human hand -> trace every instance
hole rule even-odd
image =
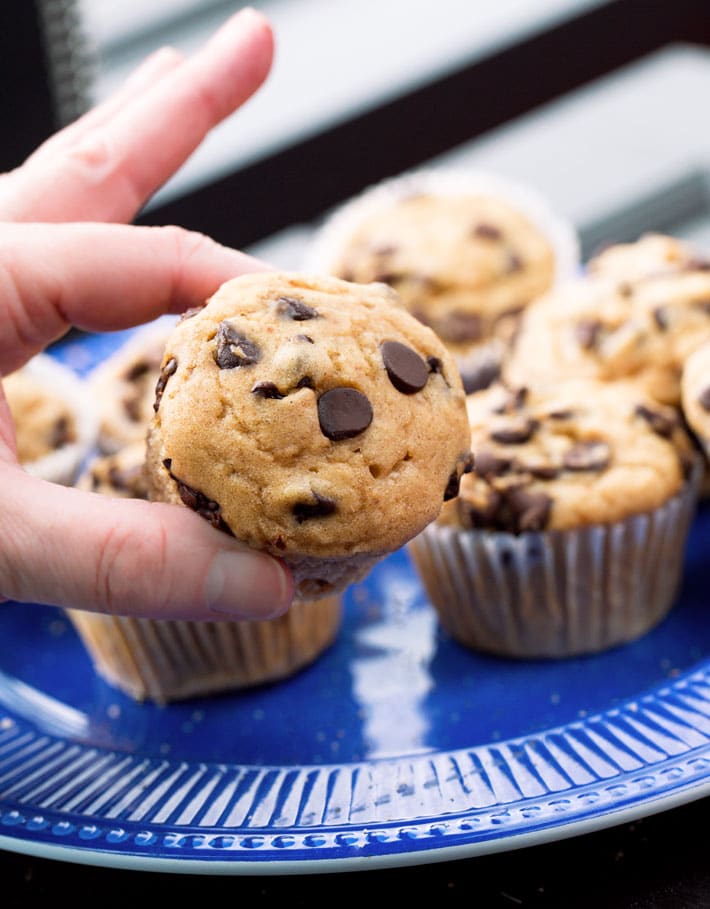
[[[130,219],[150,195],[189,154],[209,128],[252,93],[267,74],[272,52],[271,32],[263,18],[248,10],[233,18],[191,62],[167,50],[145,63],[121,93],[49,140],[18,169],[0,178],[0,303],[0,375],[12,372],[73,325],[89,331],[119,330],[200,304],[226,279],[268,266],[202,236],[176,227],[149,228],[93,222]],[[47,483],[27,475],[17,463],[12,422],[7,404],[0,393],[0,485],[4,491],[0,521],[0,597],[123,615],[189,620],[264,619],[284,613],[294,595],[289,571],[278,561],[239,545],[187,509],[165,504],[115,499]],[[12,223],[86,220],[93,223]]]

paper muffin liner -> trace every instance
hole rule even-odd
[[[580,240],[573,223],[554,210],[544,196],[532,186],[489,171],[448,167],[425,167],[382,180],[348,200],[331,212],[316,230],[305,252],[304,270],[316,272],[330,272],[350,236],[363,220],[388,207],[393,201],[414,194],[425,192],[446,196],[457,196],[464,192],[491,196],[505,201],[524,215],[547,237],[554,251],[556,266],[554,284],[564,281],[578,272],[581,266]],[[505,346],[499,340],[493,338],[475,344],[457,357],[467,393],[487,386],[498,374]]]
[[[661,622],[673,606],[681,578],[686,541],[698,497],[701,469],[697,463],[681,491],[655,510],[612,523],[567,530],[530,532],[519,535],[485,530],[467,530],[445,525],[432,524],[409,544],[409,551],[441,626],[452,638],[472,649],[507,657],[528,658],[560,658],[595,653],[639,638]]]
[[[98,432],[98,414],[95,401],[85,381],[72,370],[47,353],[34,355],[21,369],[31,380],[47,390],[49,395],[61,397],[73,415],[76,439],[35,460],[23,463],[23,467],[26,472],[41,479],[63,485],[72,485],[78,476],[84,462],[96,444]]]
[[[140,702],[151,701],[160,705],[197,697],[242,689],[285,679],[313,662],[334,643],[342,623],[342,600],[334,596],[314,601],[295,600],[288,612],[276,619],[257,621],[222,622],[192,622],[109,616],[77,610],[66,610],[91,659],[96,672],[109,684]]]

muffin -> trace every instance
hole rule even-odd
[[[305,600],[333,594],[364,578],[376,562],[401,547],[439,515],[444,500],[455,496],[462,473],[471,468],[470,440],[463,387],[453,358],[434,332],[409,314],[393,290],[383,284],[361,285],[325,276],[271,272],[242,276],[224,284],[201,309],[179,323],[167,341],[147,445],[147,470],[150,499],[182,504],[242,542],[284,560],[294,573],[297,595]]]
[[[519,316],[528,303],[556,284],[560,277],[573,273],[578,265],[578,240],[572,228],[531,189],[489,174],[432,169],[420,170],[381,182],[337,209],[320,228],[307,255],[307,268],[357,282],[383,281],[396,289],[409,312],[436,332],[456,358],[467,393],[486,386],[498,375],[501,357],[515,333]]]
[[[156,383],[158,379],[165,341],[176,321],[174,317],[163,317],[140,328],[109,357],[98,365],[87,379],[96,400],[99,413],[99,426],[98,445],[102,453],[114,453],[134,442],[144,442],[148,426],[152,417]]]
[[[505,380],[514,385],[543,382],[566,377],[586,377],[607,380],[628,379],[639,383],[647,394],[662,403],[680,406],[680,380],[684,363],[692,351],[710,338],[710,266],[693,247],[669,236],[649,234],[632,243],[614,245],[590,260],[584,274],[543,295],[523,314],[513,348],[507,355],[502,371]]]
[[[501,383],[469,396],[467,404],[476,459],[474,472],[463,478],[458,498],[445,506],[439,518],[408,545],[414,562],[443,629],[466,647],[507,657],[560,658],[597,652],[637,639],[658,624],[672,608],[681,574],[686,537],[697,499],[700,474],[697,452],[674,408],[663,406],[643,394],[635,383],[572,379],[544,385],[512,388]]]
[[[271,620],[205,623],[123,617],[73,610],[66,611],[99,676],[138,702],[151,701],[161,705],[207,695],[215,695],[285,680],[310,665],[334,643],[342,625],[343,605],[340,596],[334,595],[314,602],[294,601],[287,614]],[[97,456],[85,468],[76,485],[103,495],[126,498],[148,498],[144,472],[145,442],[136,442],[115,453]]]
[[[67,367],[47,354],[38,354],[21,368],[2,379],[2,387],[14,422],[18,461],[27,472],[42,479],[70,486],[76,478],[83,461],[96,443],[98,419],[93,400],[83,380]]]
[[[710,459],[710,340],[691,354],[684,366],[681,382],[681,404],[684,417],[690,430],[694,435],[705,455],[706,461]]]

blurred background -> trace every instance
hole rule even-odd
[[[646,230],[664,230],[710,246],[710,127],[706,114],[710,85],[710,12],[704,0],[254,0],[274,26],[277,48],[273,70],[264,87],[235,115],[216,129],[193,157],[151,201],[139,218],[142,223],[179,223],[268,258],[280,267],[296,267],[310,230],[333,206],[378,180],[424,164],[448,163],[485,169],[530,183],[579,228],[584,257],[605,243],[634,238]],[[47,135],[111,93],[141,59],[160,45],[171,44],[189,53],[241,4],[213,0],[3,0],[0,40],[3,109],[0,169],[14,167]]]

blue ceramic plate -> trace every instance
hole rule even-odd
[[[443,635],[404,551],[383,561],[365,582],[347,592],[343,630],[333,647],[296,677],[272,686],[165,707],[137,704],[100,681],[69,622],[57,609],[9,603],[0,608],[0,848],[93,865],[208,874],[273,874],[350,871],[455,859],[561,839],[661,811],[710,794],[710,618],[706,562],[710,547],[710,506],[702,505],[692,528],[683,587],[670,617],[640,641],[593,657],[561,661],[508,661],[470,653]],[[128,334],[124,333],[63,343],[56,354],[82,374]]]

